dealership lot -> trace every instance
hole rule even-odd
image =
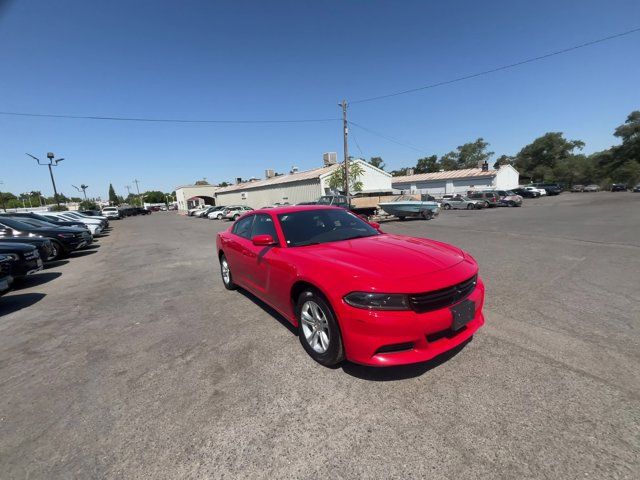
[[[635,478],[640,468],[640,287],[640,194],[602,192],[526,200],[524,207],[444,212],[435,220],[384,223],[387,232],[435,238],[465,248],[478,260],[487,289],[485,326],[464,348],[428,364],[385,370],[347,364],[333,371],[311,361],[283,320],[247,293],[226,291],[220,281],[213,236],[230,223],[184,217],[164,212],[123,220],[92,252],[69,262],[61,261],[0,300],[0,478],[209,478],[414,477],[445,478]]]

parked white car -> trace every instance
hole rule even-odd
[[[540,188],[529,186],[524,186],[520,188],[522,188],[528,191],[540,193],[540,196],[544,196],[548,194],[544,188]]]
[[[199,205],[198,207],[190,209],[187,211],[187,215],[190,216],[194,216],[197,212],[201,212],[202,211],[209,207],[208,205]]]
[[[218,207],[214,207],[214,209],[208,213],[207,217],[211,220],[221,220],[224,216],[223,212],[227,208],[224,206],[216,206]]]
[[[85,216],[76,212],[68,212],[47,212],[46,215],[50,215],[65,219],[69,221],[79,221],[85,224],[89,229],[93,235],[99,235],[103,230],[103,226],[106,219],[102,220],[103,217],[93,217]]]
[[[230,220],[235,220],[242,215],[247,212],[253,210],[252,208],[245,206],[228,206],[223,212],[224,218]]]
[[[103,216],[109,219],[117,219],[121,218],[121,216],[120,211],[118,207],[106,207],[102,208],[101,212]]]

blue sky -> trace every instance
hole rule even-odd
[[[46,1],[0,2],[0,111],[88,115],[202,119],[310,119],[339,117],[338,100],[353,100],[408,89],[500,66],[640,26],[640,3],[635,0],[527,1],[271,1]],[[585,151],[592,152],[616,143],[611,131],[633,110],[640,108],[640,32],[574,52],[483,77],[417,93],[351,106],[350,119],[371,129],[420,147],[421,153],[352,127],[351,152],[357,156],[382,156],[390,169],[413,164],[421,155],[445,153],[482,135],[497,154],[515,154],[521,147],[546,131],[560,131],[587,144]],[[71,184],[88,183],[88,194],[105,197],[110,181],[121,195],[136,177],[144,189],[170,190],[205,176],[212,183],[237,177],[263,176],[265,167],[287,172],[293,164],[305,170],[321,165],[323,151],[342,151],[340,122],[292,124],[162,124],[0,116],[0,189],[16,192],[38,189],[51,193],[48,171],[25,156],[25,152],[43,156],[50,150],[67,159],[55,171],[58,188],[67,195],[75,193]]]

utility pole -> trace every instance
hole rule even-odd
[[[0,200],[1,200],[4,211],[6,214],[6,207],[4,194],[1,190],[0,192]],[[0,181],[0,185],[4,185],[4,182],[2,181]]]
[[[138,198],[140,205],[140,207],[143,207],[142,199],[140,194],[139,187],[139,181],[136,179],[134,179],[134,183],[136,184],[137,194],[138,194]]]
[[[49,161],[49,163],[45,163],[41,162],[38,158],[26,152],[26,154],[37,161],[38,165],[47,165],[49,169],[51,179],[54,192],[54,198],[59,208],[60,203],[52,170],[52,166],[58,166],[59,163],[64,160],[64,158],[54,159],[54,154],[51,152],[47,153],[47,158]]]
[[[85,201],[87,200],[86,191],[86,190],[88,187],[88,185],[83,184],[79,187],[72,185],[78,192],[82,191]]]
[[[127,189],[128,193],[127,201],[128,199],[129,201],[129,199],[131,195],[131,190],[130,192],[131,186],[127,185],[124,187]]]
[[[348,142],[348,132],[347,109],[347,102],[343,99],[341,103],[339,104],[342,108],[343,118],[343,138],[344,160],[344,188],[345,194],[347,198],[347,201],[350,205],[349,196],[349,165]]]

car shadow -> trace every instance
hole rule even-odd
[[[450,350],[439,355],[431,360],[425,362],[408,365],[387,367],[373,367],[356,364],[346,361],[341,366],[342,370],[349,375],[360,379],[372,381],[395,381],[408,379],[418,377],[450,360],[459,353],[472,341],[473,336],[464,342]]]
[[[83,248],[82,247],[82,251],[93,250],[100,248],[100,245],[93,243],[92,244],[87,246]]]
[[[97,249],[94,249],[90,250],[75,251],[71,254],[71,258],[77,258],[86,256],[91,255],[97,253]]]
[[[69,263],[69,260],[54,260],[52,261],[46,262],[44,265],[44,269],[46,270],[51,268],[55,268]]]
[[[293,334],[296,336],[298,335],[296,328],[283,316],[277,311],[267,304],[251,293],[241,288],[238,288],[237,292],[241,294],[254,303],[262,309],[273,317]]]
[[[42,293],[26,293],[24,294],[20,294],[14,295],[10,294],[0,297],[0,316],[7,315],[32,305],[43,299],[47,295]]]
[[[43,284],[53,280],[61,276],[63,274],[59,272],[43,272],[32,275],[19,279],[14,282],[14,289],[17,290],[35,287]]]

